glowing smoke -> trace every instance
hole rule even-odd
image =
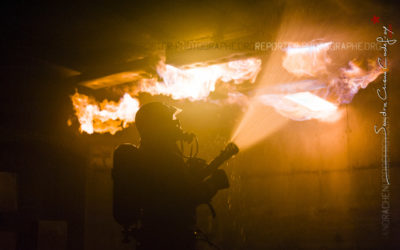
[[[368,70],[364,70],[353,60],[349,60],[347,65],[336,67],[332,65],[333,60],[331,56],[336,51],[330,51],[331,41],[315,43],[315,39],[319,37],[327,37],[323,28],[308,27],[300,24],[295,18],[283,23],[276,42],[286,43],[286,41],[303,41],[308,39],[312,43],[303,46],[298,43],[293,43],[282,51],[273,51],[262,71],[262,75],[258,80],[258,88],[252,97],[247,111],[238,125],[231,138],[242,150],[262,140],[285,124],[289,119],[299,121],[314,119],[326,122],[334,122],[340,119],[342,114],[341,104],[350,103],[354,96],[361,88],[365,88],[383,72],[376,62],[369,60]],[[303,30],[295,30],[295,27],[302,27]]]
[[[224,63],[200,67],[189,67],[182,69],[160,62],[157,68],[157,72],[164,81],[160,82],[156,79],[143,79],[130,87],[118,103],[106,100],[98,103],[95,99],[79,93],[75,93],[71,98],[75,112],[80,124],[80,131],[90,134],[95,133],[108,133],[113,134],[127,127],[130,123],[134,122],[134,118],[139,106],[139,101],[134,96],[141,92],[145,92],[154,95],[166,95],[176,99],[188,99],[192,101],[201,100],[206,100],[210,93],[214,91],[216,85],[219,81],[237,84],[247,81],[254,82],[261,68],[261,60],[257,58],[249,58],[241,60],[237,60]],[[116,74],[106,80],[111,80],[119,82],[124,81],[132,74]],[[134,75],[136,80],[137,75]]]

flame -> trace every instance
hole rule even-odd
[[[312,94],[309,92],[300,92],[295,94],[287,95],[283,98],[285,98],[305,107],[315,112],[322,112],[320,111],[329,112],[336,111],[337,107],[331,103],[317,96]]]
[[[134,122],[135,115],[139,107],[139,102],[126,93],[120,100],[118,103],[111,101],[105,100],[99,103],[94,99],[82,94],[75,93],[71,98],[76,114],[80,123],[80,131],[90,134],[95,133],[107,133],[113,134],[127,127],[130,123]]]
[[[277,112],[290,119],[300,121],[312,119],[316,119],[330,122],[338,120],[342,114],[339,109],[341,104],[350,103],[353,98],[361,88],[365,88],[379,76],[383,71],[375,61],[369,61],[369,66],[370,70],[364,70],[353,60],[348,63],[348,67],[339,68],[336,72],[330,72],[327,66],[332,62],[327,52],[332,42],[324,43],[304,47],[296,46],[287,48],[281,65],[290,73],[295,76],[309,77],[309,79],[293,83],[278,85],[268,89],[274,93],[262,93],[259,97],[259,101],[265,105],[274,107]]]
[[[143,75],[122,73],[101,78],[101,83],[106,82],[108,86],[112,86],[114,81],[118,84],[135,79],[135,83],[124,89],[125,93],[118,103],[106,100],[99,102],[92,98],[82,94],[76,93],[71,97],[76,114],[80,123],[80,131],[88,133],[107,133],[114,134],[133,123],[135,114],[139,108],[139,102],[134,97],[143,91],[152,95],[164,95],[169,96],[173,99],[187,99],[191,101],[206,100],[215,87],[218,82],[231,82],[235,84],[240,84],[246,81],[253,83],[261,69],[261,58],[248,58],[217,64],[204,66],[190,65],[181,68],[166,64],[161,60],[157,66],[157,72],[160,79],[147,77]],[[383,72],[375,61],[369,63],[370,70],[364,70],[354,61],[350,61],[347,67],[343,67],[336,70],[338,72],[330,72],[327,67],[332,61],[328,54],[332,41],[308,46],[301,46],[297,44],[287,48],[282,59],[282,67],[292,76],[306,78],[301,81],[276,85],[267,89],[267,92],[258,93],[255,98],[263,105],[273,107],[277,113],[287,118],[299,121],[314,119],[322,121],[337,121],[341,116],[340,105],[351,102],[354,96],[361,88],[365,88]],[[232,91],[228,93],[229,99],[227,103],[238,100],[242,103],[247,103],[246,97],[241,93]]]
[[[383,73],[383,68],[379,67],[376,61],[371,61],[370,59],[369,64],[370,71],[364,70],[355,63],[357,62],[351,61],[348,63],[349,67],[345,67],[340,69],[340,73],[339,77],[334,78],[330,80],[328,87],[330,95],[336,98],[336,102],[340,104],[346,104],[350,103],[355,95],[362,88],[364,89],[380,75]]]
[[[165,95],[170,96],[174,99],[188,99],[192,101],[201,100],[206,100],[210,93],[215,90],[215,86],[219,81],[228,82],[239,84],[245,81],[254,82],[261,68],[261,59],[255,58],[242,59],[218,64],[199,67],[189,65],[184,68],[179,68],[160,62],[157,67],[157,71],[160,77],[164,80],[161,83],[154,78],[145,78],[140,80],[138,84],[130,86],[124,95],[118,103],[106,100],[99,103],[94,99],[82,94],[76,93],[71,97],[75,112],[80,124],[80,131],[90,134],[95,133],[108,133],[113,134],[127,127],[130,123],[134,122],[134,118],[139,106],[138,100],[132,97],[141,92],[145,92],[155,95]],[[129,78],[125,72],[120,74],[115,74],[108,77],[101,78],[102,82],[107,81],[107,85],[111,85],[109,81],[124,82]],[[131,75],[136,78],[138,75]]]
[[[103,77],[88,81],[85,81],[81,83],[81,85],[94,89],[98,89],[115,85],[123,84],[129,82],[130,82],[144,78],[146,75],[146,73],[142,71],[129,71],[125,72],[122,72],[113,74]]]
[[[158,74],[163,80],[162,82],[154,81],[143,81],[135,91],[146,92],[155,95],[165,95],[170,96],[174,99],[188,99],[192,101],[201,100],[206,100],[210,93],[213,92],[218,81],[231,82],[238,84],[247,81],[254,82],[261,68],[261,59],[255,58],[247,58],[249,59],[237,60],[224,63],[200,67],[190,66],[186,66],[185,69],[175,67],[171,65],[167,65],[162,62],[158,65],[157,70]]]
[[[289,72],[297,76],[315,76],[321,73],[326,73],[327,69],[327,65],[332,61],[327,54],[332,42],[326,42],[318,44],[309,46],[301,46],[297,44],[293,45],[293,47],[289,47],[285,50],[286,52],[285,57],[284,55],[282,66]]]
[[[334,104],[316,95],[307,91],[305,92],[300,92],[292,94],[266,94],[259,96],[259,100],[265,105],[272,106],[280,114],[285,117],[289,118],[293,120],[301,121],[313,119],[317,119],[323,121],[328,121],[333,122],[340,118],[340,112],[338,112],[338,107]]]

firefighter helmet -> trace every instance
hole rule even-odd
[[[161,131],[165,132],[166,129],[171,128],[171,124],[174,129],[178,127],[180,128],[179,124],[174,120],[176,114],[180,111],[178,108],[159,102],[151,102],[146,104],[145,104],[140,108],[136,114],[135,119],[136,126],[138,130],[141,137],[147,137],[153,135],[153,136],[157,134],[157,131]]]

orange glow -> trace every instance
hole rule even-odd
[[[294,94],[286,95],[285,98],[290,100],[311,110],[317,112],[333,112],[337,110],[337,107],[331,103],[317,96],[312,94],[309,92],[300,92]]]
[[[380,75],[384,72],[380,66],[378,66],[376,61],[369,60],[369,66],[370,70],[368,71],[364,70],[358,66],[356,62],[352,61],[348,62],[348,67],[342,68],[339,77],[331,79],[328,85],[329,91],[336,99],[336,102],[340,104],[346,103],[350,103],[354,96],[362,88],[364,89]]]
[[[305,120],[316,119],[323,121],[327,121],[332,122],[338,120],[341,116],[341,112],[338,111],[338,107],[332,103],[311,93],[307,91],[308,92],[300,92],[292,94],[265,94],[258,97],[259,101],[265,105],[274,107],[275,111],[283,116],[293,120],[301,121]]]
[[[253,101],[249,105],[240,123],[239,123],[230,140],[234,142],[240,149],[242,151],[249,148],[256,143],[261,141],[265,138],[278,130],[287,123],[288,119],[285,117],[274,111],[273,107],[269,107],[264,104],[260,102]]]
[[[289,120],[301,121],[313,119],[325,122],[337,122],[342,116],[344,111],[339,108],[341,104],[350,103],[354,96],[361,88],[365,88],[383,72],[375,61],[369,61],[369,71],[364,70],[354,61],[350,61],[346,67],[341,67],[333,71],[327,67],[331,62],[328,52],[332,42],[326,42],[310,46],[303,46],[295,45],[286,49],[283,57],[278,53],[273,53],[265,67],[263,77],[260,81],[266,88],[260,87],[257,92],[249,102],[249,106],[241,121],[234,132],[231,138],[240,148],[245,149],[267,137],[283,126]],[[277,64],[280,60],[281,65]]]
[[[292,94],[284,96],[284,98],[289,100],[303,107],[304,107],[303,112],[303,117],[318,119],[325,121],[335,121],[340,118],[340,115],[337,113],[338,107],[330,102],[313,94],[309,92],[300,92],[298,93]]]
[[[253,58],[249,58],[247,59],[232,61],[224,63],[198,67],[192,66],[185,66],[185,68],[178,68],[171,65],[167,65],[161,62],[156,69],[163,82],[151,81],[144,81],[139,85],[140,87],[135,89],[136,91],[149,93],[153,95],[165,95],[170,96],[174,99],[188,99],[192,101],[201,100],[206,100],[210,93],[213,92],[218,81],[231,82],[239,84],[245,81],[254,82],[261,68],[261,59]]]
[[[143,71],[127,71],[129,72],[124,72],[113,74],[103,77],[88,81],[85,81],[79,84],[93,89],[97,89],[117,85],[134,81],[141,79],[147,76],[145,72]]]
[[[111,101],[105,100],[100,103],[96,102],[94,99],[82,94],[75,93],[71,98],[77,116],[80,123],[80,131],[90,134],[95,133],[107,133],[113,134],[127,127],[130,123],[134,122],[134,118],[136,113],[139,108],[139,102],[128,94],[125,94],[118,103]]]
[[[332,42],[327,42],[314,45],[300,47],[302,46],[297,45],[287,48],[285,56],[284,55],[282,66],[289,72],[297,76],[315,76],[321,73],[326,73],[327,69],[327,65],[332,61],[328,56],[327,53]]]
[[[90,134],[95,133],[108,133],[113,134],[127,127],[130,123],[134,122],[134,117],[139,107],[139,102],[132,97],[141,92],[145,92],[154,95],[165,95],[170,96],[174,99],[188,99],[192,101],[201,100],[206,100],[210,93],[215,90],[215,86],[219,81],[228,82],[239,84],[245,81],[254,82],[261,68],[261,60],[257,58],[249,58],[218,64],[198,67],[190,66],[186,66],[185,69],[167,65],[161,61],[157,67],[157,72],[163,80],[161,83],[154,78],[144,78],[129,87],[123,97],[118,103],[106,100],[98,102],[94,99],[82,94],[76,93],[71,97],[76,114],[80,123],[80,131]],[[124,73],[115,74],[88,82],[92,88],[98,88],[103,85],[110,86],[133,81],[139,77],[138,73],[122,72]]]

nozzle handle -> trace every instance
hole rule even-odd
[[[231,142],[229,143],[228,143],[224,150],[222,150],[220,154],[209,163],[208,167],[208,171],[210,174],[216,170],[218,169],[218,167],[222,165],[225,161],[229,160],[232,156],[237,154],[239,151],[239,149],[237,145],[232,142]]]

